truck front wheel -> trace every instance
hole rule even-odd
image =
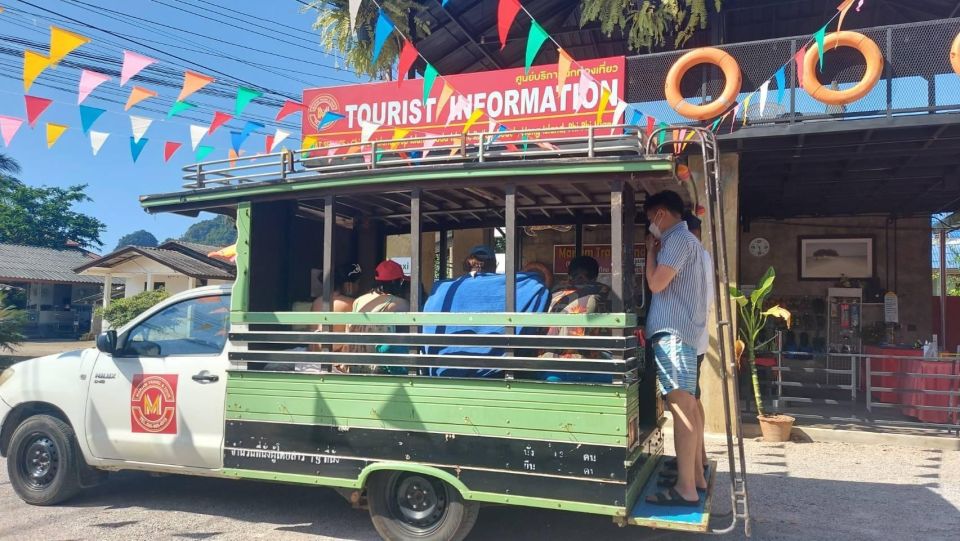
[[[437,478],[410,472],[391,472],[383,471],[372,476],[367,487],[367,495],[371,518],[376,529],[383,539],[390,541],[460,541],[466,537],[476,522],[479,508],[477,503],[465,501],[457,489]]]
[[[20,498],[27,503],[34,505],[53,505],[64,501],[79,493],[80,487],[77,463],[79,458],[73,429],[61,420],[48,415],[36,415],[27,419],[17,427],[11,439],[8,451],[7,467],[11,484]]]

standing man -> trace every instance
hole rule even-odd
[[[707,290],[704,272],[704,251],[699,241],[688,229],[682,218],[684,207],[679,195],[671,191],[664,191],[647,198],[644,210],[649,223],[650,235],[647,240],[646,279],[653,295],[645,329],[656,365],[659,387],[673,416],[675,445],[677,457],[677,475],[675,485],[649,497],[647,501],[654,504],[698,506],[699,502],[698,489],[706,489],[701,442],[704,421],[695,397],[697,384],[697,350],[706,328]],[[662,485],[672,484],[664,479]]]

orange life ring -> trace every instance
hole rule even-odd
[[[960,75],[960,34],[958,34],[954,40],[951,48],[950,55],[950,59],[952,67],[956,74]]]
[[[729,54],[719,49],[707,47],[693,50],[683,55],[671,67],[667,75],[665,83],[665,95],[670,106],[679,114],[689,119],[698,120],[706,120],[715,118],[728,109],[735,101],[740,91],[742,82],[742,74],[736,60]],[[722,94],[709,104],[701,105],[694,105],[685,100],[681,93],[680,82],[689,69],[696,65],[705,63],[716,65],[722,70],[726,81]]]
[[[868,37],[860,33],[851,31],[842,31],[828,34],[824,40],[824,50],[838,46],[850,47],[858,50],[866,61],[866,68],[865,73],[861,81],[851,88],[844,90],[833,90],[820,83],[817,73],[817,66],[819,59],[819,46],[815,43],[808,49],[804,58],[802,87],[813,98],[825,104],[832,105],[844,105],[859,100],[869,93],[880,79],[884,66],[884,59],[881,51],[875,42]]]

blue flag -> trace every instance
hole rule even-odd
[[[778,103],[782,103],[783,95],[784,97],[786,83],[785,70],[785,66],[781,66],[774,76],[778,87],[777,100]]]
[[[263,124],[257,122],[251,121],[247,121],[241,133],[241,143],[246,140],[249,135],[256,130],[265,128]],[[238,152],[240,150],[234,149]]]
[[[231,138],[231,142],[233,150],[239,155],[241,146],[249,135],[249,133],[233,131],[230,132]]]
[[[83,134],[84,133],[85,135],[95,122],[106,110],[88,106],[81,105],[79,107]]]
[[[371,63],[375,64],[385,42],[394,29],[394,25],[389,19],[381,8],[379,11],[375,28],[375,32]]]
[[[346,117],[342,114],[337,113],[327,110],[329,111],[325,111],[319,122],[318,121],[317,130],[319,131],[323,129],[327,126],[341,119]]]
[[[137,142],[132,135],[130,138],[130,144],[131,154],[134,162],[137,161],[143,149],[147,143],[149,139],[142,138]]]

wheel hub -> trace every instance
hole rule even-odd
[[[446,512],[446,491],[442,484],[420,476],[410,475],[399,481],[395,486],[395,499],[401,520],[405,523],[418,529],[428,529],[438,524]]]
[[[21,470],[28,483],[35,488],[43,488],[53,481],[59,467],[59,455],[55,443],[49,438],[44,435],[37,435],[27,444],[21,466]]]

